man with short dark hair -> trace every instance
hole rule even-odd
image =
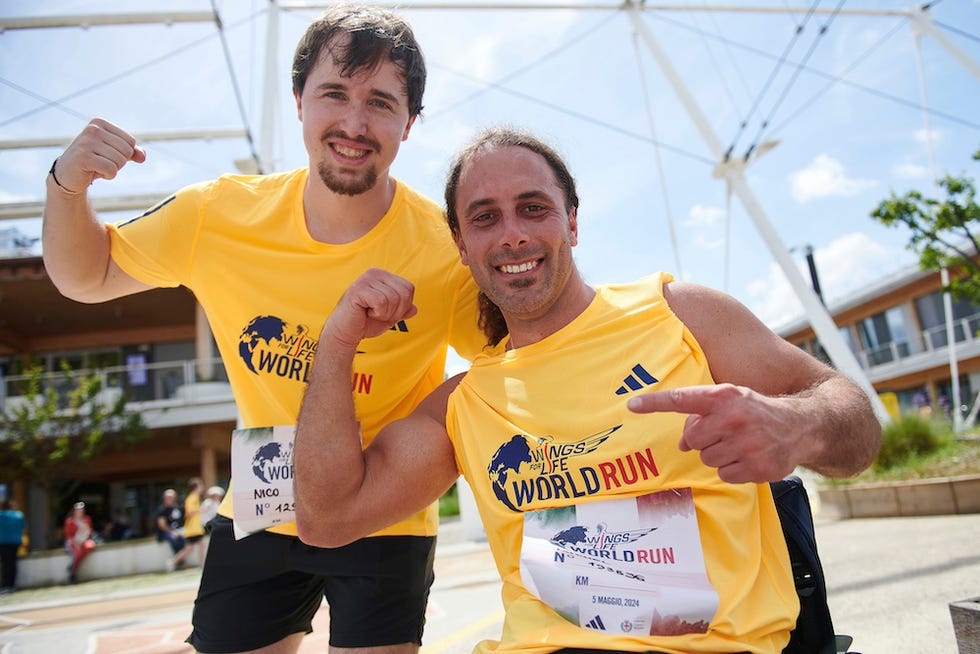
[[[42,246],[47,272],[63,294],[83,302],[99,302],[158,286],[190,287],[205,310],[232,386],[243,427],[261,438],[275,438],[275,428],[294,426],[323,321],[349,285],[366,269],[378,265],[413,280],[419,290],[420,320],[397,328],[358,358],[354,389],[366,444],[385,423],[408,415],[421,398],[443,381],[447,345],[470,359],[483,345],[476,323],[476,287],[460,262],[438,206],[391,176],[390,167],[422,109],[425,74],[424,57],[408,24],[377,6],[336,5],[312,23],[296,49],[292,68],[293,92],[309,161],[301,170],[261,176],[230,175],[187,187],[134,219],[105,227],[87,204],[87,188],[95,179],[112,179],[127,162],[144,162],[146,154],[129,133],[106,121],[95,118],[53,164],[48,179]],[[202,652],[296,652],[325,596],[330,608],[330,650],[371,647],[383,652],[415,652],[421,641],[438,521],[436,503],[369,537],[338,550],[310,547],[297,539],[289,500],[271,505],[284,521],[242,538],[247,509],[234,511],[268,489],[267,469],[288,477],[292,466],[291,441],[245,442],[263,461],[251,467],[252,456],[233,439],[232,462],[245,462],[244,474],[236,474],[212,527],[209,546],[194,612],[190,643]]]

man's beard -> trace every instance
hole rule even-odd
[[[377,182],[378,178],[377,171],[372,167],[366,170],[362,176],[353,178],[345,175],[338,175],[323,162],[318,165],[318,175],[328,189],[335,193],[342,195],[354,196],[362,194],[373,188]]]

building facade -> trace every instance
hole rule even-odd
[[[139,411],[149,432],[147,438],[129,449],[105,452],[86,464],[79,463],[70,479],[46,490],[44,480],[22,478],[0,479],[0,489],[19,503],[27,518],[33,548],[59,547],[57,530],[75,501],[83,500],[98,529],[134,537],[154,534],[153,519],[165,488],[175,488],[183,497],[191,477],[201,477],[207,485],[227,485],[230,473],[230,439],[237,422],[237,409],[205,318],[193,295],[186,288],[156,289],[100,304],[80,304],[62,296],[47,277],[41,256],[0,259],[0,409],[7,411],[26,401],[24,371],[29,360],[44,367],[43,385],[62,394],[69,386],[61,367],[65,364],[74,371],[97,370],[102,379],[101,398],[108,402],[124,395],[128,411]]]
[[[913,266],[881,280],[852,296],[828,306],[829,313],[875,390],[890,401],[885,403],[900,411],[935,411],[952,417],[954,393],[952,383],[954,362],[959,392],[961,417],[966,417],[973,408],[980,385],[980,307],[968,301],[951,298],[952,340],[949,336],[940,274]],[[779,335],[817,357],[830,362],[808,321],[802,319],[775,330]]]

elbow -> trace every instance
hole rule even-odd
[[[860,463],[860,468],[854,472],[855,475],[867,469],[876,461],[882,444],[883,434],[881,423],[875,420],[873,426],[869,429],[870,433],[867,439],[868,443],[865,454]]]
[[[91,304],[99,303],[105,299],[97,295],[94,290],[85,286],[79,278],[60,270],[57,264],[45,258],[44,263],[49,279],[59,293],[66,298],[80,303]]]
[[[361,538],[366,535],[354,529],[354,525],[333,519],[325,515],[302,511],[297,506],[296,517],[297,537],[306,545],[322,548],[336,548],[345,546]]]

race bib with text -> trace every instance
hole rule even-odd
[[[718,606],[718,596],[707,577],[691,489],[675,489],[627,499],[616,499],[526,513],[520,563],[521,578],[526,588],[558,614],[582,628],[613,634],[644,634],[664,636],[706,632]]]
[[[237,429],[232,432],[232,451],[233,505],[235,536],[239,539],[266,528],[295,521],[293,486],[293,454],[295,426],[276,426],[263,428]]]

